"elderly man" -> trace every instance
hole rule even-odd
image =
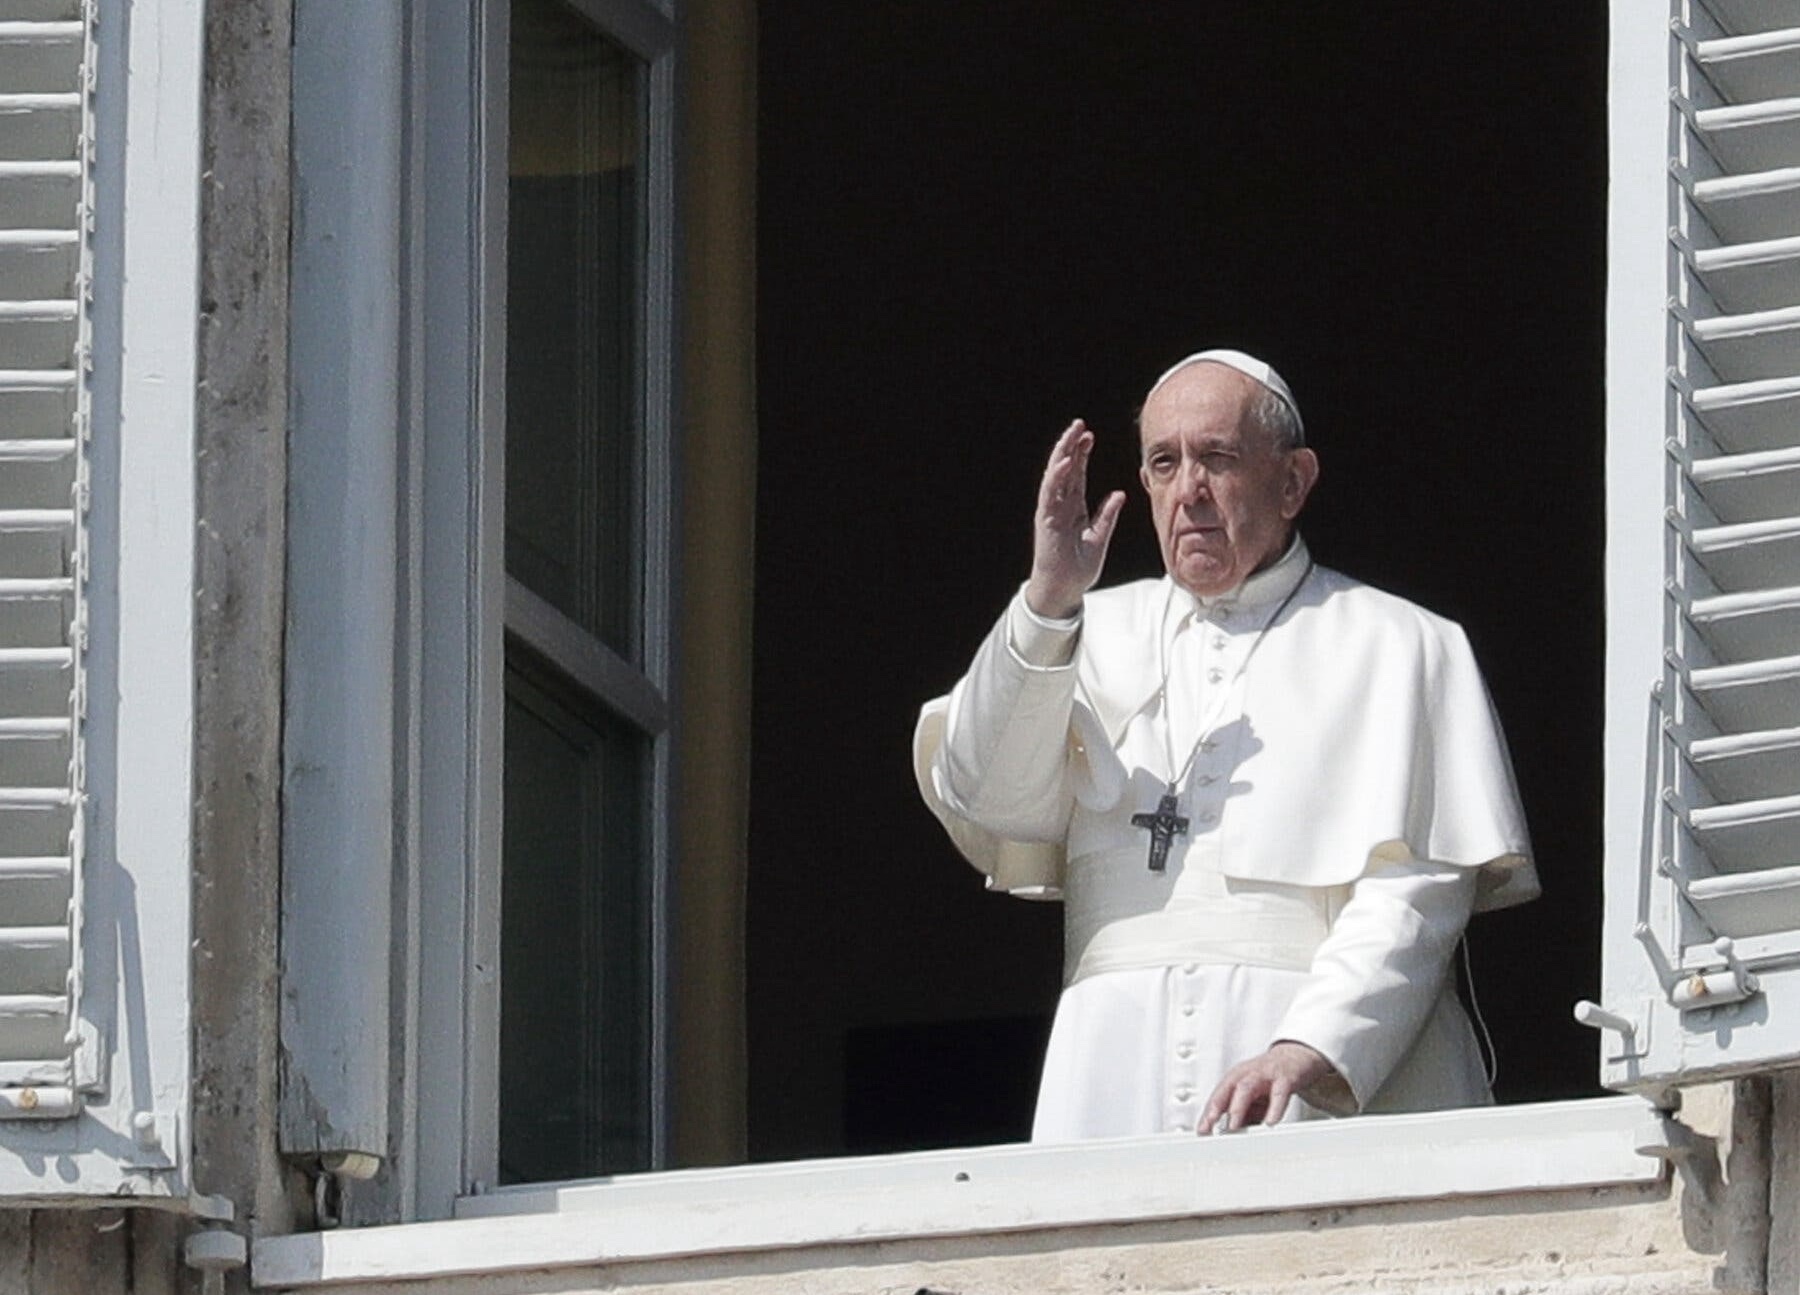
[[[1094,434],[1077,419],[1054,445],[1039,491],[1031,573],[951,695],[926,706],[915,739],[915,767],[926,801],[993,888],[1065,902],[1065,979],[1040,1086],[1034,1141],[1235,1128],[1315,1115],[1450,1107],[1492,1100],[1470,1024],[1455,995],[1450,961],[1470,912],[1531,899],[1538,890],[1503,738],[1465,639],[1455,624],[1315,563],[1294,526],[1320,473],[1289,388],[1266,363],[1220,349],[1187,357],[1155,382],[1141,410],[1141,469],[1166,576],[1095,590],[1125,495],[1112,492],[1090,513],[1086,477]]]

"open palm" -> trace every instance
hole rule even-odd
[[[1065,618],[1075,614],[1085,593],[1098,581],[1125,496],[1120,490],[1110,493],[1090,516],[1087,503],[1087,469],[1095,437],[1082,420],[1075,419],[1059,438],[1050,455],[1040,487],[1035,519],[1033,569],[1025,591],[1028,606],[1042,617]]]

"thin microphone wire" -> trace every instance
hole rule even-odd
[[[1488,1086],[1492,1089],[1498,1077],[1498,1054],[1481,1010],[1476,990],[1468,939],[1465,935],[1459,942],[1465,983],[1473,1016],[1478,1029],[1483,1050]]]

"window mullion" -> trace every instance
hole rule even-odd
[[[510,637],[544,660],[577,691],[600,702],[646,734],[659,734],[668,727],[668,704],[662,690],[648,677],[517,580],[507,579],[506,628]]]
[[[643,59],[654,60],[671,49],[674,43],[675,28],[671,18],[655,5],[644,0],[564,0],[596,26],[605,31]]]

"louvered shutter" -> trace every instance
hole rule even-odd
[[[67,16],[0,22],[0,1119],[66,1117],[79,1110],[83,824],[84,668],[86,544],[87,322],[90,103],[84,88],[89,41],[79,5]],[[13,3],[0,9],[56,13],[56,6]]]
[[[1665,175],[1632,192],[1647,171],[1621,150],[1620,136],[1639,129],[1614,118],[1614,218],[1613,467],[1623,474],[1619,419],[1635,420],[1624,435],[1662,439],[1661,676],[1638,719],[1642,806],[1638,858],[1612,861],[1609,892],[1606,1009],[1580,1013],[1608,1031],[1603,1072],[1609,1084],[1649,1087],[1800,1058],[1800,0],[1682,0],[1676,22],[1656,37],[1670,42],[1665,63],[1638,60],[1646,76],[1667,68]],[[1660,412],[1647,400],[1632,412],[1623,337],[1639,325],[1617,313],[1630,290],[1619,278],[1666,273],[1666,384]],[[1622,219],[1666,224],[1669,242],[1661,265],[1623,255]],[[1622,571],[1616,552],[1611,579],[1648,580],[1654,575],[1647,551],[1643,567]],[[1615,95],[1628,94],[1631,68],[1615,53]],[[1661,23],[1647,8],[1635,21]]]
[[[188,1199],[191,1123],[194,937],[192,915],[195,724],[195,513],[202,0],[0,0],[0,1203]]]

